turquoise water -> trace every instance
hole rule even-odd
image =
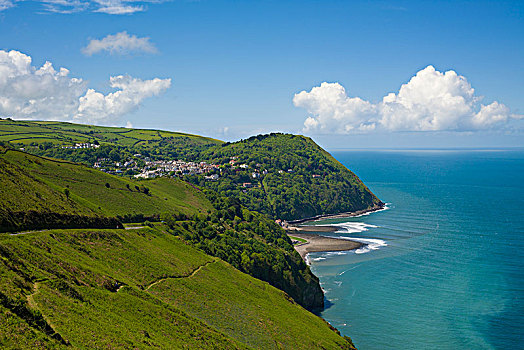
[[[361,217],[339,220],[323,220],[323,224],[336,224],[346,231],[329,234],[360,239],[369,244],[359,251],[338,253],[314,253],[309,256],[314,273],[319,277],[327,299],[322,316],[346,335],[351,335],[358,349],[524,349],[524,150],[499,150],[495,151],[356,151],[332,152],[335,157],[358,175],[379,198],[388,204],[389,209]]]

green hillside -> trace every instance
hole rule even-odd
[[[0,142],[8,142],[30,153],[83,163],[91,166],[100,158],[106,158],[112,150],[118,153],[118,159],[133,158],[133,155],[138,153],[155,158],[171,157],[176,158],[194,158],[204,150],[222,143],[222,141],[200,136],[185,133],[145,129],[136,129],[117,127],[109,127],[49,121],[28,121],[4,119],[0,119]],[[71,148],[78,144],[96,144],[97,148]]]
[[[190,185],[180,180],[167,178],[159,178],[141,182],[134,181],[126,178],[113,176],[88,167],[64,161],[39,157],[13,150],[9,150],[0,156],[0,160],[5,165],[9,164],[12,173],[6,176],[4,189],[8,193],[24,187],[17,186],[18,178],[30,179],[54,190],[55,198],[40,198],[27,194],[21,198],[17,197],[11,204],[22,209],[36,206],[38,202],[47,207],[59,203],[77,207],[81,206],[84,212],[90,212],[112,216],[122,215],[135,212],[150,215],[176,210],[189,214],[209,210],[211,206],[204,196],[197,191]],[[70,195],[67,199],[63,191],[68,187]],[[10,196],[2,196],[2,200],[9,200]]]
[[[10,222],[8,213],[15,218],[15,213],[32,211],[38,212],[90,216],[130,217],[159,215],[163,213],[179,213],[190,215],[201,212],[206,212],[212,208],[205,196],[183,181],[166,178],[160,178],[140,183],[121,177],[115,177],[93,169],[64,161],[42,158],[14,150],[5,150],[0,156],[0,178],[2,185],[0,189],[0,230],[2,226],[2,218],[6,223]],[[24,222],[11,222],[21,228],[39,228],[37,227],[24,227]]]
[[[292,220],[318,215],[370,209],[382,205],[381,201],[368,189],[356,175],[345,167],[308,137],[286,134],[256,135],[246,140],[225,144],[205,150],[200,157],[216,164],[226,165],[219,181],[213,182],[206,181],[201,177],[191,177],[191,181],[229,196],[236,196],[249,208],[281,219]],[[252,187],[244,188],[243,183],[250,183]]]
[[[182,181],[169,178],[160,178],[143,181],[137,181],[110,175],[83,165],[39,157],[15,150],[5,150],[0,155],[0,180],[2,184],[0,200],[0,231],[19,231],[33,229],[66,228],[108,228],[121,226],[120,221],[164,220],[168,224],[166,230],[207,253],[225,260],[240,270],[267,282],[285,291],[304,307],[311,309],[323,307],[323,294],[318,281],[296,252],[284,231],[266,216],[246,210],[237,200],[208,191],[199,190]]]
[[[322,205],[308,210],[323,192],[350,191],[352,209],[379,202],[356,177],[307,138],[284,135],[261,136],[232,144],[190,135],[129,129],[91,127],[65,123],[0,121],[4,133],[0,140],[0,180],[0,255],[0,348],[58,348],[72,345],[77,348],[353,348],[350,340],[342,338],[321,319],[305,310],[323,308],[323,294],[318,281],[296,251],[284,231],[266,214],[288,218],[323,211]],[[197,175],[166,176],[137,181],[128,176],[115,176],[72,161],[91,165],[101,157],[108,163],[133,162],[137,166],[173,158],[214,163],[210,171]],[[240,183],[253,172],[259,173],[259,185],[247,189]],[[313,190],[296,201],[286,197],[303,188],[306,182]],[[289,214],[276,210],[278,200],[289,200]],[[24,136],[14,139],[11,127],[24,128]],[[220,173],[219,181],[203,181],[212,172]],[[122,222],[140,222],[139,227],[122,229]],[[77,149],[69,146],[79,141],[88,143],[90,147]],[[307,181],[312,172],[320,182],[319,187]],[[264,196],[257,199],[257,186],[263,187]],[[29,141],[33,131],[44,134]],[[126,144],[132,134],[139,142]],[[13,235],[4,232],[34,230]],[[292,171],[276,171],[292,165]],[[61,159],[43,157],[29,153],[53,156]],[[274,154],[282,161],[268,160]],[[74,139],[83,135],[90,140]],[[231,188],[214,188],[225,184]]]
[[[278,289],[240,272],[221,260],[207,255],[183,243],[177,237],[164,233],[160,227],[131,230],[56,230],[18,235],[0,234],[0,348],[26,349],[45,348],[127,348],[140,349],[144,348],[271,349],[285,348],[308,349],[352,349],[351,342],[341,337],[322,319],[306,311]]]

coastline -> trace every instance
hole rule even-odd
[[[307,242],[295,245],[294,248],[301,256],[303,260],[307,262],[306,256],[310,253],[317,252],[326,252],[345,251],[357,249],[363,246],[364,243],[343,239],[322,236],[316,234],[293,232],[292,236],[306,240]]]
[[[378,211],[384,210],[386,207],[385,203],[381,203],[371,208],[363,210],[333,214],[318,215],[313,217],[289,221],[285,229],[288,236],[300,238],[307,241],[304,243],[297,244],[293,247],[301,256],[303,260],[307,262],[307,254],[315,252],[326,252],[347,251],[357,249],[365,245],[360,242],[344,239],[332,237],[328,237],[316,234],[305,232],[335,232],[341,229],[340,227],[328,225],[294,226],[297,224],[329,218],[341,218],[354,217],[372,213]]]
[[[315,221],[328,218],[334,219],[341,218],[354,217],[382,210],[386,207],[386,204],[381,202],[381,203],[376,205],[371,208],[356,211],[352,212],[347,212],[331,214],[323,214],[301,219],[287,221],[288,224],[293,225],[304,223],[311,221]],[[296,226],[291,226],[294,227]]]

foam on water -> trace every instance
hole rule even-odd
[[[340,276],[347,272],[357,268],[361,265],[360,264],[358,265],[357,265],[340,273],[339,272],[339,276]]]
[[[359,242],[364,244],[362,247],[354,251],[356,255],[357,254],[362,254],[367,253],[371,251],[377,250],[383,247],[387,246],[387,245],[386,241],[379,239],[366,239],[362,238],[346,237],[340,237],[338,238]]]
[[[374,225],[368,224],[361,222],[343,222],[345,223],[340,223],[332,224],[332,226],[336,226],[341,228],[343,229],[336,232],[338,233],[357,233],[361,232],[368,231],[369,228],[374,228],[379,227]]]
[[[354,217],[358,217],[367,216],[371,214],[383,211],[390,209],[391,208],[387,206],[391,204],[392,203],[385,203],[385,206],[381,209],[376,210],[368,212],[363,213],[358,215],[352,216]]]

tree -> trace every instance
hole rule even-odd
[[[69,198],[70,192],[68,188],[64,189],[64,194],[65,194],[67,198]]]
[[[109,152],[109,158],[114,161],[120,161],[121,159],[121,157],[119,151],[115,149],[114,149]]]

